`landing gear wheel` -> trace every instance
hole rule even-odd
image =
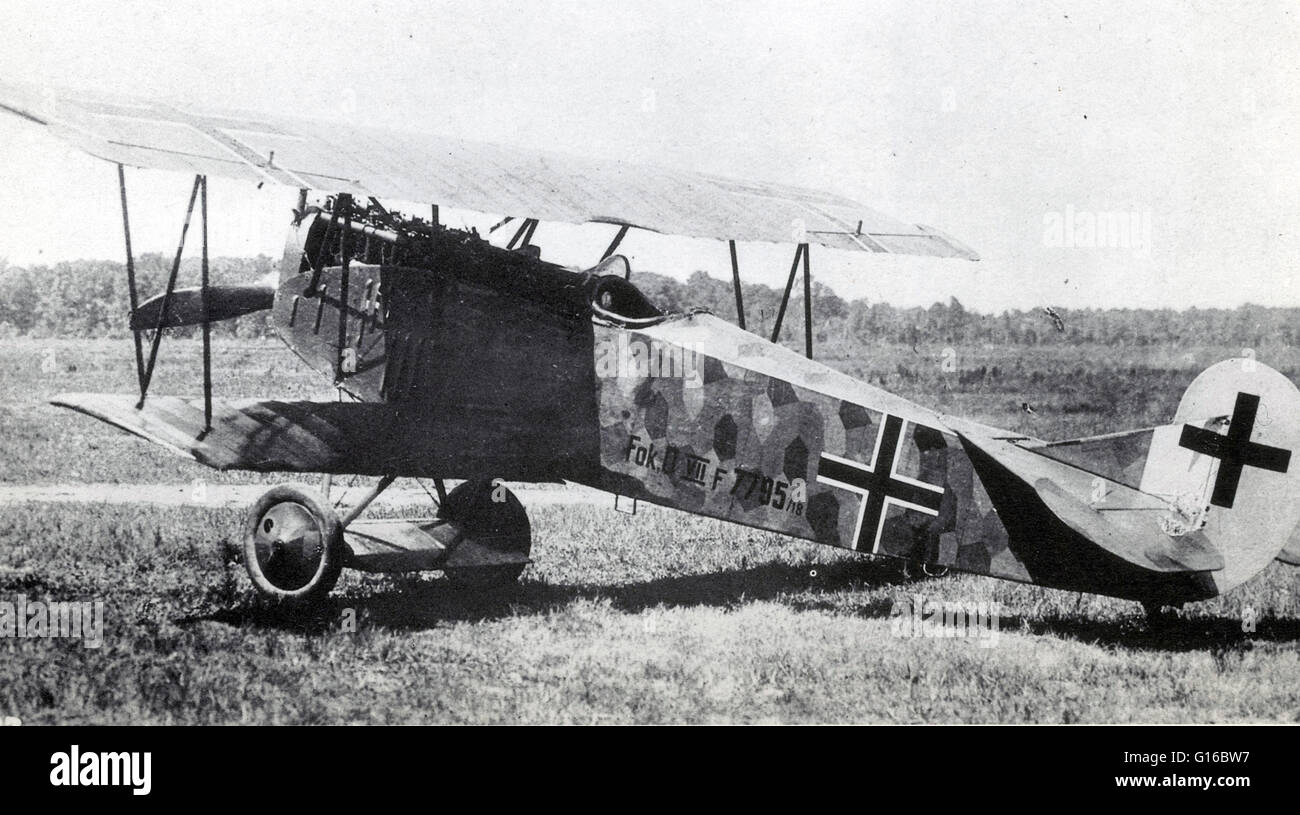
[[[265,492],[250,509],[246,518],[243,552],[246,568],[255,587],[264,595],[285,603],[303,605],[318,601],[327,595],[338,579],[344,560],[341,524],[335,512],[315,490],[295,485],[279,485]]]
[[[498,551],[527,557],[531,549],[531,530],[526,511],[515,495],[508,489],[484,477],[464,482],[449,492],[439,508],[438,516],[461,526],[468,538]],[[513,584],[519,577],[527,564],[516,563],[498,566],[445,568],[444,572],[451,583],[458,588],[483,589]]]

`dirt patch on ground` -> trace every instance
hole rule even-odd
[[[192,484],[138,484],[72,483],[29,485],[0,485],[0,504],[33,503],[83,503],[144,504],[168,506],[201,506],[219,508],[241,508],[249,506],[269,487],[265,485],[227,485],[196,482]],[[570,486],[562,488],[523,488],[514,490],[524,506],[613,503],[613,496],[589,488]],[[430,503],[430,496],[420,486],[390,488],[377,499],[376,505],[398,506]],[[332,494],[334,501],[344,498],[344,503],[352,503],[364,495],[365,489],[353,486],[344,491],[336,487]]]

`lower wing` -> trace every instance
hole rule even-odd
[[[218,470],[236,470],[462,478],[484,475],[510,480],[537,481],[558,480],[571,462],[575,446],[553,437],[541,438],[547,429],[511,427],[480,412],[440,411],[434,418],[396,404],[357,402],[264,401],[214,402],[210,429],[206,427],[203,401],[152,395],[141,408],[134,396],[72,392],[54,397],[51,404],[79,411]]]

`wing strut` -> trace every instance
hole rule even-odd
[[[813,348],[811,314],[811,286],[809,252],[809,243],[799,243],[797,248],[780,305],[771,339],[774,344],[778,342],[783,321],[790,298],[796,275],[802,262],[804,285],[804,305],[805,327],[806,355],[810,360],[813,356]]]
[[[729,247],[733,281],[733,288],[736,302],[736,306],[738,321],[738,325],[741,329],[745,329],[746,325],[738,263],[735,240],[728,240]]]
[[[536,228],[538,224],[538,220],[533,218],[526,218],[509,242],[506,247],[507,251],[515,249],[518,242],[518,249],[523,249],[529,246]]]
[[[344,226],[341,237],[341,260],[338,329],[335,374],[335,385],[341,385],[345,375],[345,364],[348,329],[348,313],[350,301],[350,264],[352,252],[352,196],[342,192],[338,197],[336,209],[340,206],[344,209]],[[326,299],[322,293],[322,302]]]
[[[212,407],[211,348],[210,324],[208,320],[209,260],[207,193],[207,178],[203,175],[196,175],[188,203],[179,241],[151,340],[147,363],[144,359],[141,334],[149,329],[132,327],[136,358],[136,368],[140,394],[136,409],[143,409],[156,366],[162,336],[170,311],[171,300],[175,291],[186,239],[197,200],[200,204],[201,234],[201,269],[200,306],[203,316],[203,375],[205,431],[211,429]],[[125,181],[124,167],[119,163],[118,170],[120,199],[122,206],[126,259],[126,269],[133,324],[139,308],[139,299],[134,264]]]
[[[812,300],[810,266],[810,244],[804,243],[803,248],[802,260],[803,264],[805,334],[806,346],[806,355],[808,359],[813,359],[812,309]]]
[[[211,324],[208,298],[209,284],[208,202],[207,191],[207,178],[203,175],[201,187],[201,270],[200,299],[203,316],[202,329],[203,376],[205,432],[212,429],[212,388],[211,365]],[[164,315],[160,313],[160,323]]]
[[[600,259],[602,262],[612,256],[619,246],[626,235],[630,228],[627,224],[623,224],[605,251]],[[630,277],[630,264],[629,266],[628,277]]]
[[[154,335],[151,342],[149,355],[141,385],[141,395],[136,408],[142,409],[155,368],[166,317],[169,312],[170,302],[175,289],[184,247],[194,208],[203,177],[196,175],[187,207],[177,251],[172,266],[162,302]]]
[[[117,166],[125,242],[126,268],[131,312],[134,316],[139,304],[139,300],[135,274],[124,169],[120,162]],[[141,338],[139,331],[132,331],[133,335],[138,385],[143,399],[145,391],[143,353]]]
[[[155,369],[162,336],[170,310],[170,303],[175,290],[186,239],[197,199],[200,204],[201,234],[201,268],[200,307],[204,316],[202,334],[204,409],[205,432],[212,427],[211,333],[208,318],[208,294],[210,280],[207,193],[207,176],[196,175],[187,207],[178,246],[161,303],[146,363],[143,352],[142,332],[149,329],[132,327],[137,376],[140,394],[136,409],[143,409]],[[119,189],[122,211],[126,259],[126,270],[133,325],[140,305],[134,265],[124,167],[118,163]]]

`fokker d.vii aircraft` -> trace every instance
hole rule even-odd
[[[1276,558],[1300,565],[1300,545],[1283,550],[1300,519],[1300,487],[1290,454],[1300,443],[1300,394],[1288,379],[1254,359],[1221,361],[1194,379],[1168,425],[1051,443],[935,412],[813,361],[810,327],[804,357],[775,343],[798,271],[803,270],[805,325],[811,326],[810,247],[977,259],[972,251],[936,230],[897,222],[851,201],[819,192],[330,123],[198,112],[169,105],[0,86],[0,107],[119,167],[140,391],[132,395],[68,393],[53,400],[218,469],[381,476],[374,490],[341,517],[317,489],[277,485],[247,515],[244,559],[254,584],[264,594],[290,602],[322,598],[345,566],[367,570],[443,570],[456,581],[477,585],[514,580],[528,561],[532,533],[523,506],[496,481],[571,481],[614,494],[852,550],[1012,580],[1137,600],[1150,609],[1213,597],[1236,587]],[[267,287],[211,287],[206,272],[206,178],[212,175],[302,189],[277,282]],[[202,204],[203,277],[196,289],[177,288],[180,249],[164,293],[138,303],[134,282],[123,165],[194,174],[186,228],[197,197]],[[284,343],[349,397],[338,401],[222,401],[211,396],[209,323],[269,308]],[[617,248],[629,228],[730,241],[739,327],[703,312],[665,313],[638,291]],[[788,241],[798,244],[771,342],[746,331],[735,241]],[[147,392],[165,328],[190,324],[204,326],[203,396],[190,399]],[[618,230],[601,263],[581,273],[544,261],[530,240],[539,221],[610,224]],[[434,478],[441,499],[433,520],[369,520],[359,517],[379,492],[402,477]],[[519,228],[504,247],[439,223],[437,205],[513,215]],[[427,202],[430,218],[401,217],[382,206],[381,199]],[[323,206],[307,207],[307,189],[328,194]],[[442,479],[465,479],[447,494]]]

